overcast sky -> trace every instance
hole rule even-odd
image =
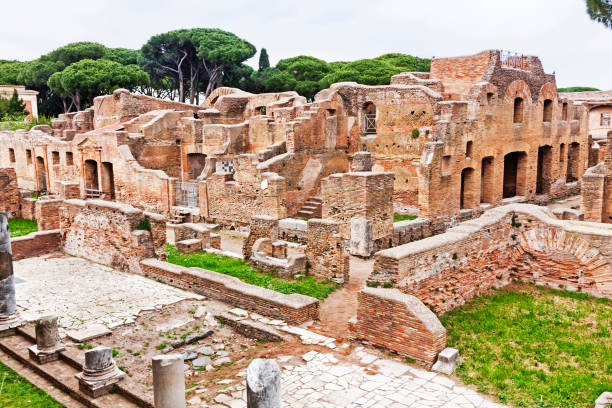
[[[540,56],[547,73],[556,72],[558,86],[593,86],[602,89],[612,89],[612,30],[589,20],[583,0],[336,0],[281,1],[277,0],[181,0],[169,1],[147,0],[42,0],[14,1],[2,0],[0,30],[0,59],[30,60],[67,43],[78,41],[96,41],[111,47],[140,48],[151,35],[179,28],[216,27],[235,33],[260,48],[267,48],[272,64],[283,58],[301,55],[310,55],[330,61],[368,58],[391,52],[400,52],[424,57],[468,55],[487,49],[502,49]],[[256,65],[256,56],[249,64]]]

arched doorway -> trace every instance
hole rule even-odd
[[[568,183],[577,181],[579,177],[579,171],[580,167],[579,156],[580,146],[578,142],[572,142],[568,147],[566,181]]]
[[[365,134],[372,134],[376,133],[376,105],[372,102],[366,102],[363,107],[364,115],[363,130]]]
[[[526,178],[527,156],[526,152],[512,152],[504,155],[504,167],[503,190],[503,198],[508,198],[516,196],[524,196],[526,191]]]
[[[99,181],[98,176],[98,168],[96,160],[86,160],[84,164],[85,195],[89,198],[96,198],[100,197]]]
[[[197,179],[201,174],[205,167],[205,163],[206,155],[198,153],[191,153],[187,155],[187,160],[188,168],[187,175],[188,179],[193,180]]]
[[[493,168],[494,159],[491,155],[483,158],[481,162],[481,188],[480,203],[488,203],[492,204],[494,201],[494,166]]]
[[[552,147],[547,145],[539,147],[538,152],[537,172],[536,189],[536,194],[546,194],[550,192],[550,188],[552,181]]]
[[[476,208],[478,199],[479,196],[477,187],[475,183],[475,173],[473,168],[466,168],[462,170],[461,177],[460,204],[460,209],[469,208]]]

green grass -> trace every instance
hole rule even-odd
[[[27,380],[19,375],[10,368],[0,362],[0,384],[4,381],[0,395],[0,406],[4,408],[59,408],[65,406],[56,401],[43,391],[34,386]]]
[[[187,267],[198,267],[236,277],[244,282],[269,289],[286,294],[296,293],[314,297],[321,300],[325,299],[332,291],[336,289],[337,285],[328,281],[317,281],[311,276],[307,276],[297,279],[282,279],[274,275],[251,269],[244,260],[221,256],[205,252],[200,252],[189,254],[183,254],[178,252],[175,247],[166,243],[165,248],[167,255],[167,262]]]
[[[447,329],[447,345],[459,349],[463,360],[456,373],[465,383],[477,385],[479,391],[495,395],[503,402],[516,406],[535,407],[592,407],[595,400],[602,392],[612,390],[612,302],[606,299],[595,299],[584,294],[529,286],[520,286],[513,289],[498,290],[476,297],[463,306],[449,312],[441,317],[441,322]]]
[[[417,218],[418,217],[417,215],[413,215],[405,214],[394,213],[393,220],[394,224],[396,222],[408,220],[413,220]]]
[[[38,230],[36,221],[23,219],[19,218],[9,219],[9,229],[11,237],[17,237],[21,236],[26,235],[32,232],[36,232]]]

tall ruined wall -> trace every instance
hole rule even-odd
[[[16,172],[11,168],[0,168],[0,212],[6,212],[9,218],[17,218],[21,217],[20,200],[20,195],[18,189]]]
[[[435,58],[431,61],[430,74],[430,78],[441,80],[444,88],[444,92],[449,95],[448,99],[460,99],[460,95],[468,93],[472,86],[477,83],[482,81],[487,71],[493,69],[495,51],[488,50],[474,55],[445,58]]]
[[[442,101],[442,95],[423,84],[411,85],[393,84],[389,86],[369,86],[352,83],[332,84],[331,91],[342,98],[346,117],[338,117],[337,122],[347,129],[348,137],[348,147],[349,153],[366,150],[371,152],[375,171],[389,171],[395,173],[394,198],[397,203],[416,205],[418,190],[417,167],[415,163],[419,158],[424,145],[433,138],[433,129],[435,118],[439,113],[437,102]]]
[[[214,173],[205,180],[201,207],[203,216],[225,225],[235,224],[242,225],[249,225],[252,215],[265,215],[280,219],[286,217],[286,211],[284,206],[285,180],[275,173],[261,172],[257,170],[257,158],[253,155],[241,155],[234,158],[235,173]]]
[[[150,231],[136,229],[138,224],[145,217],[142,211],[128,205],[113,202],[98,200],[75,200],[65,200],[60,212],[60,226],[63,248],[66,253],[119,269],[140,273],[140,260],[154,256],[154,242],[157,241]],[[165,230],[158,228],[153,229],[156,233],[165,234]],[[158,222],[154,219],[149,220],[153,223]]]
[[[527,204],[513,204],[490,210],[477,219],[463,223],[443,234],[382,251],[376,254],[374,269],[369,281],[391,282],[401,291],[415,296],[436,313],[442,313],[461,305],[474,296],[492,287],[502,287],[515,278],[548,285],[582,291],[596,295],[612,297],[612,269],[610,265],[612,228],[600,224],[558,220],[545,208]]]
[[[164,100],[143,95],[133,94],[124,89],[116,89],[112,95],[101,96],[94,98],[94,128],[98,129],[105,126],[124,121],[154,110],[160,110],[167,109],[171,110],[190,111],[196,113],[202,108],[200,106]]]
[[[554,83],[547,83],[533,96],[527,83],[519,79],[509,85],[504,94],[498,94],[499,89],[491,84],[482,84],[475,87],[469,101],[452,101],[439,103],[441,111],[440,119],[435,126],[435,141],[426,144],[420,161],[419,192],[419,216],[432,219],[442,216],[457,217],[462,209],[478,209],[481,204],[500,205],[503,199],[518,196],[527,202],[544,201],[578,193],[579,185],[575,183],[586,170],[588,159],[588,147],[587,117],[585,108],[558,100]],[[549,116],[545,117],[545,104]]]
[[[340,236],[345,240],[351,240],[351,218],[364,218],[372,221],[372,239],[381,241],[382,247],[388,247],[389,243],[385,241],[391,240],[393,233],[393,183],[394,177],[393,173],[359,172],[336,174],[331,175],[322,181],[321,188],[323,204],[322,213],[324,219],[338,222]]]

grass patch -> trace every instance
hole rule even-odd
[[[4,384],[2,387],[2,393],[0,393],[0,406],[6,408],[60,408],[65,406],[56,401],[43,391],[36,387],[27,380],[19,375],[9,367],[0,362],[0,384],[4,378]]]
[[[38,231],[37,225],[37,221],[23,219],[19,218],[15,218],[13,219],[9,219],[9,229],[11,237],[17,237],[26,235],[32,232]]]
[[[393,220],[394,223],[397,222],[408,220],[413,220],[419,217],[416,215],[404,214],[394,213]]]
[[[522,286],[501,290],[495,290],[474,298],[465,305],[443,315],[440,320],[447,330],[448,345],[459,349],[464,360],[456,372],[465,383],[477,385],[479,391],[496,395],[501,401],[515,406],[544,407],[591,407],[598,396],[603,392],[612,389],[612,304],[608,299],[596,299],[584,294],[530,286]]]
[[[251,269],[247,263],[243,260],[213,254],[202,251],[190,254],[183,254],[177,251],[175,246],[166,244],[165,249],[167,256],[167,262],[187,267],[198,267],[236,277],[244,282],[276,291],[281,293],[288,294],[296,293],[314,297],[321,300],[325,299],[330,293],[337,288],[337,285],[328,281],[317,281],[311,276],[305,276],[298,279],[282,279],[274,275]]]

